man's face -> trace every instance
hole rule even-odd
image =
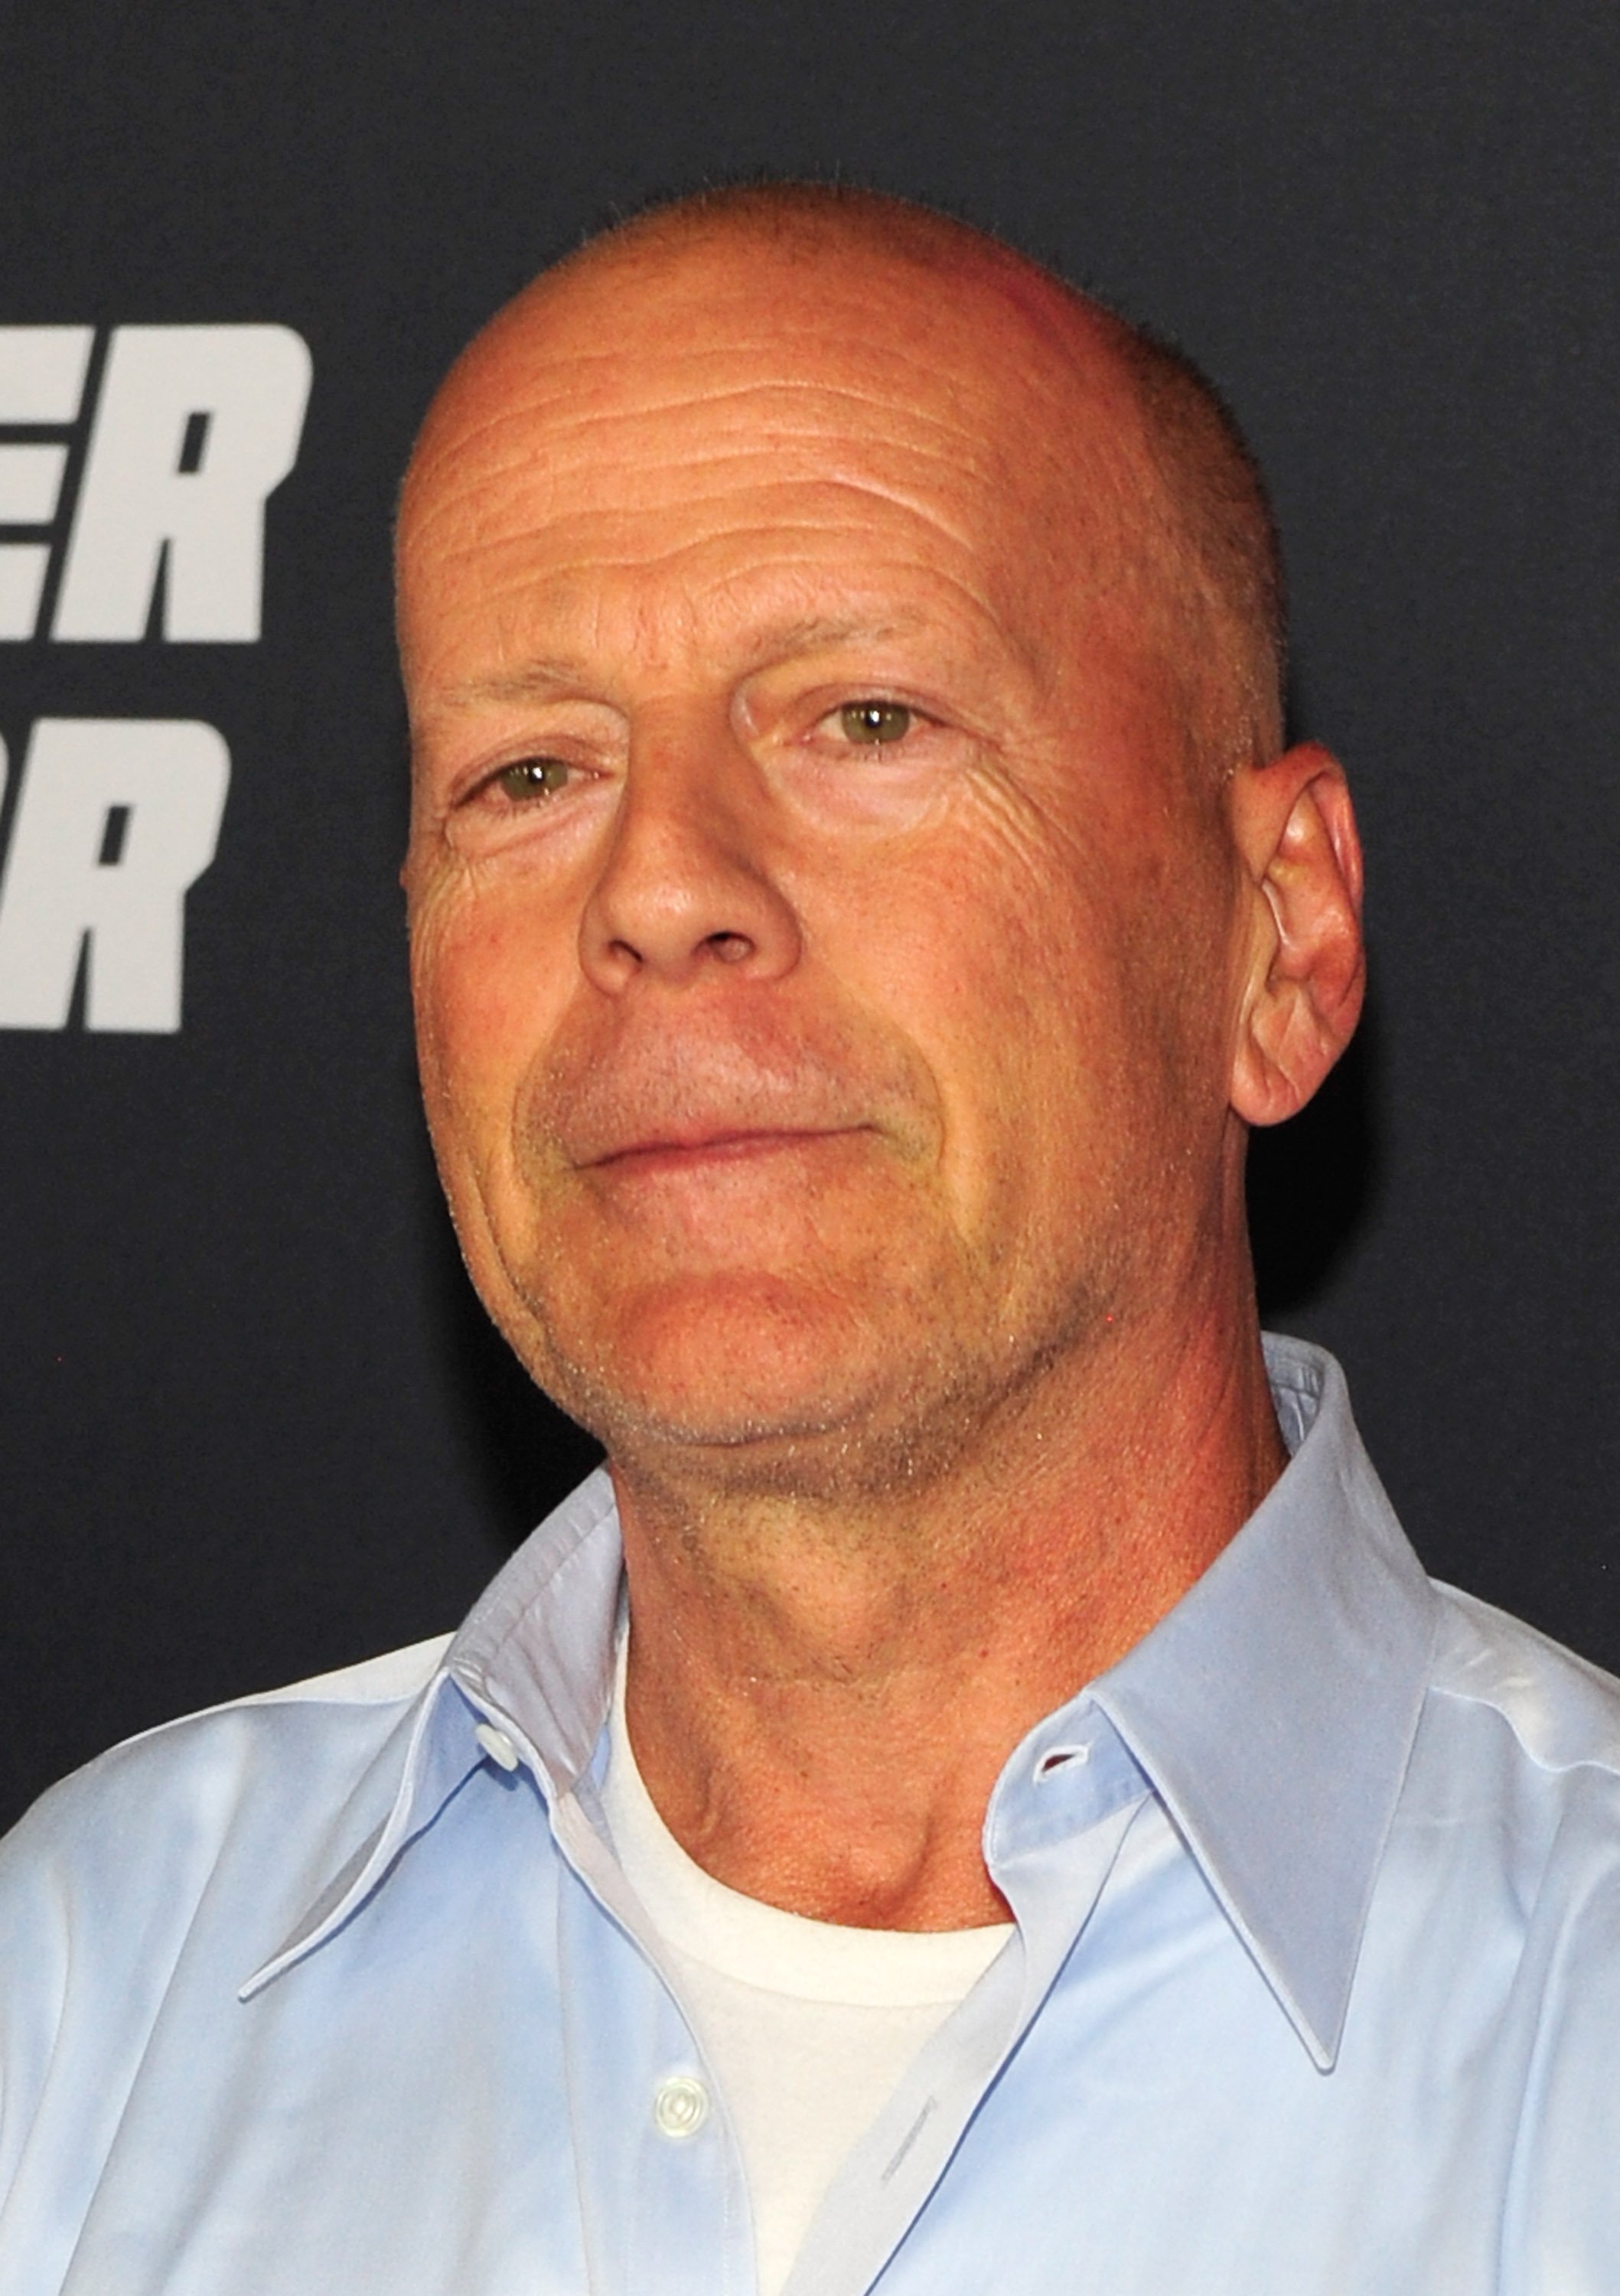
[[[485,1300],[536,1377],[624,1456],[675,1444],[740,1472],[916,1475],[1007,1398],[1184,1290],[1208,1226],[1227,1138],[1233,878],[1216,800],[1189,767],[1175,693],[1117,542],[1130,499],[1130,404],[1104,358],[1084,377],[1002,287],[862,253],[793,259],[736,237],[667,260],[573,275],[491,332],[435,410],[407,489],[401,536],[402,634],[416,756],[408,890],[429,1116],[464,1250]]]

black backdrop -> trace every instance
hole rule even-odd
[[[1607,0],[209,0],[209,4],[10,4],[0,29],[1,327],[93,326],[103,398],[116,328],[281,325],[308,345],[315,379],[295,468],[268,503],[260,636],[192,637],[173,594],[122,639],[71,638],[59,596],[88,422],[22,430],[0,334],[0,445],[67,444],[61,503],[0,543],[50,545],[43,635],[0,641],[0,728],[12,765],[0,837],[16,839],[38,720],[196,720],[218,730],[233,767],[217,855],[186,902],[182,1028],[93,1026],[83,979],[65,1025],[0,1029],[0,1446],[4,1811],[112,1738],[182,1709],[311,1671],[450,1626],[511,1542],[592,1456],[528,1391],[481,1323],[450,1246],[413,1098],[397,864],[405,820],[402,726],[389,655],[386,534],[395,478],[432,384],[465,335],[539,264],[625,201],[746,168],[847,175],[959,207],[1173,332],[1228,391],[1272,474],[1292,565],[1297,723],[1346,757],[1369,843],[1375,994],[1365,1037],[1320,1104],[1256,1158],[1256,1221],[1270,1313],[1342,1354],[1376,1458],[1428,1565],[1620,1665],[1620,1578],[1614,1570],[1616,1029],[1616,331],[1614,235],[1620,15]],[[96,866],[133,865],[142,805],[125,795]],[[43,484],[37,457],[0,496],[12,521]],[[7,998],[5,902],[20,898],[17,851],[0,894],[0,1010]],[[195,434],[167,467],[209,466]],[[0,609],[20,616],[15,556]]]

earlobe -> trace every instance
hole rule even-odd
[[[1296,1112],[1313,1095],[1350,1039],[1362,1010],[1365,974],[1361,921],[1362,857],[1349,793],[1341,767],[1319,745],[1305,743],[1263,767],[1240,772],[1231,785],[1231,827],[1244,867],[1247,927],[1238,948],[1241,973],[1231,1089],[1233,1111],[1253,1125],[1273,1125]]]

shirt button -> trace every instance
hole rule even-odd
[[[653,2111],[656,2124],[661,2133],[671,2139],[683,2140],[696,2135],[708,2115],[709,2101],[707,2090],[700,2081],[686,2075],[674,2075],[660,2083],[655,2094]]]
[[[520,1758],[513,1742],[506,1733],[486,1722],[476,1726],[473,1734],[486,1753],[503,1770],[510,1772],[518,1768]]]

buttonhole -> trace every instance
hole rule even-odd
[[[1083,1765],[1089,1759],[1089,1748],[1084,1744],[1051,1749],[1040,1758],[1035,1769],[1035,1783],[1042,1783],[1060,1768],[1072,1762]]]

